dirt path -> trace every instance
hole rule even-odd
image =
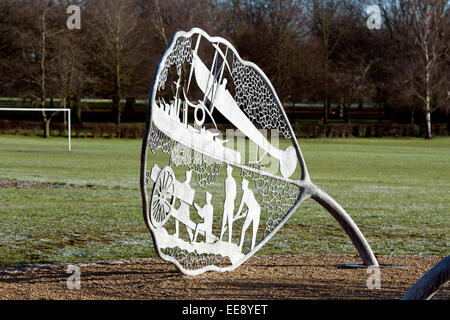
[[[102,263],[77,264],[81,272],[81,290],[71,290],[67,289],[67,265],[55,265],[22,269],[0,269],[0,299],[398,299],[429,269],[443,258],[410,256],[400,257],[378,256],[381,265],[381,288],[371,290],[367,288],[368,273],[366,268],[348,269],[340,267],[341,264],[359,262],[359,257],[351,255],[293,255],[291,256],[258,256],[252,258],[234,271],[222,273],[211,272],[195,277],[182,275],[173,265],[158,258],[136,259]],[[450,299],[450,286],[448,283],[433,299]]]

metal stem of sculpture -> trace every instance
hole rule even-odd
[[[316,186],[314,186],[311,193],[311,197],[324,207],[337,221],[341,226],[347,234],[356,248],[360,255],[365,265],[373,265],[377,266],[378,264],[377,260],[374,255],[368,243],[358,227],[344,209],[330,196]]]
[[[422,276],[409,290],[402,299],[405,300],[427,300],[431,299],[436,292],[447,282],[450,281],[450,255],[449,255],[438,263]]]
[[[156,73],[149,101],[149,107],[141,157],[141,188],[144,218],[154,240],[155,249],[161,257],[174,263],[184,273],[194,275],[210,270],[225,271],[238,267],[264,245],[286,222],[304,200],[311,198],[315,200],[331,213],[348,235],[358,251],[365,265],[379,265],[370,247],[359,229],[342,207],[332,198],[312,183],[297,140],[279,99],[268,78],[255,64],[242,60],[234,47],[227,40],[217,37],[211,37],[202,30],[195,28],[188,32],[177,32],[162,59]],[[217,117],[227,120],[226,126],[240,133],[236,138],[255,146],[255,157],[246,162],[246,151],[235,150],[233,140],[230,145],[218,133]],[[292,143],[284,150],[278,147],[278,138],[269,141],[263,133],[269,129],[285,136],[284,143]],[[184,184],[176,181],[182,170],[191,171],[196,184]],[[171,219],[186,226],[189,235],[184,237],[178,233],[178,227],[173,233],[167,221]],[[270,173],[264,166],[263,159],[277,163],[277,169]],[[175,93],[172,101],[166,102],[169,93],[164,86],[173,84],[177,86],[170,91]],[[168,162],[161,167],[151,162],[168,156]],[[211,68],[204,63],[213,51]],[[189,109],[193,110],[194,124],[189,123]],[[221,170],[224,166],[228,169],[226,175],[221,175]],[[156,158],[151,155],[161,151],[163,156]],[[216,230],[210,225],[218,221]],[[208,121],[216,132],[207,126]]]

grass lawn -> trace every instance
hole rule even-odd
[[[31,182],[33,187],[0,186],[0,266],[50,262],[68,262],[154,256],[150,235],[142,217],[139,177],[141,140],[72,139],[72,152],[67,152],[67,139],[12,136],[0,136],[0,181]],[[420,139],[372,139],[315,139],[301,140],[300,144],[313,182],[330,194],[345,208],[358,225],[376,254],[411,255],[449,255],[450,203],[450,138],[434,138],[431,142]],[[312,200],[307,200],[273,239],[260,250],[258,254],[340,253],[357,253],[349,239],[330,215]]]

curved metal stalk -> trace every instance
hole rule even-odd
[[[433,267],[418,280],[409,290],[401,300],[429,300],[439,289],[442,286],[448,281],[450,280],[450,254]]]
[[[368,243],[356,224],[348,214],[333,198],[318,187],[312,184],[310,188],[308,188],[311,193],[311,198],[317,201],[321,205],[335,218],[350,238],[362,258],[364,265],[371,266],[369,265],[378,266],[379,264],[373,252]]]

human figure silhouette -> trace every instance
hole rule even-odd
[[[188,221],[190,218],[190,205],[181,200],[180,199],[181,204],[177,210],[179,215],[183,218],[183,221]],[[192,175],[192,171],[186,171],[186,178],[183,184],[187,188],[192,189],[190,186],[191,177]],[[175,219],[175,232],[174,236],[179,237],[179,223],[178,219]],[[190,241],[193,237],[191,228],[186,227],[189,237]]]
[[[221,232],[219,240],[221,241],[226,229],[226,224],[228,227],[228,242],[231,243],[232,237],[232,229],[234,209],[235,206],[236,190],[237,189],[235,180],[232,175],[232,167],[227,164],[227,177],[225,181],[225,195],[224,208],[222,220],[222,225]]]
[[[205,241],[206,243],[208,238],[209,239],[212,234],[213,212],[213,207],[211,203],[212,195],[208,192],[206,192],[206,203],[204,207],[202,207],[202,208],[195,203],[194,205],[198,212],[198,214],[202,219],[203,217],[204,222],[202,223],[197,224],[194,237],[192,241],[193,242],[195,242],[199,232],[201,230],[205,232]]]
[[[252,223],[252,240],[251,249],[253,249],[255,245],[257,231],[259,226],[260,216],[261,211],[260,206],[256,199],[252,190],[248,188],[248,182],[245,178],[242,181],[242,187],[243,193],[241,201],[236,217],[239,217],[245,203],[247,207],[247,211],[245,220],[242,228],[240,241],[239,248],[242,252],[242,247],[246,230]]]

